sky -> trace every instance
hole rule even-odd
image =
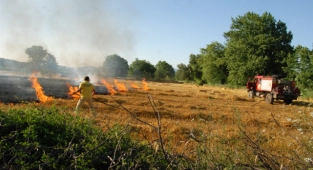
[[[313,14],[312,10],[313,0],[303,0],[299,1],[293,0],[0,0],[0,57],[20,61],[27,61],[28,57],[25,53],[26,49],[34,45],[44,47],[50,54],[54,55],[59,65],[72,67],[91,66],[102,66],[106,56],[116,54],[125,59],[131,64],[136,58],[148,61],[154,65],[161,61],[165,61],[175,68],[181,63],[188,65],[190,54],[200,54],[200,49],[215,41],[224,44],[225,40],[223,33],[229,31],[232,23],[231,19],[242,16],[248,12],[253,12],[261,15],[265,12],[270,12],[276,20],[286,23],[287,31],[291,31],[293,35],[292,46],[301,45],[313,49]]]

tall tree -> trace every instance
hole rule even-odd
[[[156,64],[155,68],[156,68],[155,74],[154,72],[155,78],[157,80],[166,80],[166,79],[170,80],[174,79],[175,75],[175,72],[173,67],[165,61],[160,61]]]
[[[58,70],[58,66],[57,62],[55,58],[52,54],[48,53],[45,58],[45,62],[44,63],[45,67],[45,71],[49,73],[54,73],[59,72],[55,70]]]
[[[189,62],[188,67],[190,71],[192,79],[192,80],[197,82],[198,83],[202,83],[202,70],[201,65],[202,61],[201,59],[201,55],[190,54],[189,58]]]
[[[289,79],[295,79],[299,72],[299,56],[295,54],[297,53],[295,52],[291,53],[289,53],[287,57],[287,59],[286,57],[284,61],[286,64],[287,65],[283,67],[283,70],[286,74],[286,78]]]
[[[137,79],[141,79],[144,78],[148,80],[149,79],[153,79],[154,77],[154,73],[156,69],[154,65],[153,65],[149,62],[145,60],[140,60],[137,58],[132,62],[130,66],[128,74],[129,76]]]
[[[222,84],[226,83],[227,77],[228,76],[227,65],[224,53],[225,49],[225,47],[221,44],[217,42],[214,42],[201,49],[202,62],[201,64],[203,75],[202,74],[202,79],[209,83],[216,84]]]
[[[128,62],[128,61],[116,54],[114,54],[106,57],[104,62],[103,63],[103,67],[105,74],[105,76],[114,77],[126,77],[128,72],[129,67]]]
[[[276,21],[270,13],[266,12],[261,15],[252,12],[248,12],[243,16],[239,16],[236,18],[232,18],[232,22],[230,31],[224,33],[227,42],[226,46],[227,46],[225,53],[228,62],[227,67],[229,71],[228,81],[232,84],[244,84],[248,76],[252,76],[256,74],[262,74],[266,75],[277,74],[283,74],[283,68],[286,64],[284,58],[286,58],[288,54],[292,52],[292,47],[290,44],[293,36],[291,32],[287,30],[286,24],[280,21]]]
[[[188,81],[192,80],[191,77],[191,73],[187,66],[185,64],[181,63],[182,64],[178,64],[177,67],[178,69],[175,74],[175,79],[179,81]]]
[[[313,51],[310,51],[307,47],[297,46],[294,54],[296,61],[298,61],[297,66],[296,73],[297,71],[296,79],[299,86],[302,90],[310,90],[310,92],[313,88]]]
[[[39,71],[43,73],[58,73],[58,64],[55,58],[52,54],[48,53],[42,46],[32,46],[31,48],[27,48],[25,51],[26,54],[28,54],[28,61],[29,65],[32,70],[30,71]]]

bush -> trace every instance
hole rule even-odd
[[[134,168],[149,169],[154,168],[161,169],[165,168],[165,162],[162,154],[154,151],[149,147],[143,144],[139,144],[130,138],[127,128],[116,125],[106,132],[95,126],[93,121],[73,116],[67,113],[61,114],[58,108],[52,107],[50,108],[41,110],[37,108],[19,109],[5,111],[0,111],[0,160],[2,165],[1,169],[100,169],[117,168],[115,169]]]

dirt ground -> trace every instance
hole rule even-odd
[[[191,135],[196,139],[200,139],[203,134],[215,134],[230,137],[237,134],[239,126],[249,129],[249,134],[254,135],[262,133],[265,138],[271,139],[272,143],[266,143],[268,149],[280,148],[288,145],[290,147],[297,147],[297,142],[292,139],[298,135],[312,135],[310,126],[305,123],[311,122],[313,111],[311,101],[300,98],[288,106],[281,101],[275,101],[273,105],[266,103],[263,98],[259,98],[249,99],[246,89],[229,89],[224,87],[202,86],[197,86],[193,84],[179,84],[169,83],[147,82],[146,90],[141,81],[132,82],[140,88],[137,89],[133,88],[128,81],[121,81],[127,87],[128,91],[121,92],[114,95],[94,95],[94,103],[98,114],[96,118],[92,116],[86,104],[82,107],[82,116],[94,118],[97,124],[105,130],[117,123],[130,126],[133,136],[152,142],[158,138],[156,130],[148,125],[158,126],[157,112],[160,115],[162,136],[166,139],[170,137],[172,142],[179,148],[179,143],[183,143],[189,139]],[[57,105],[72,113],[78,100],[68,99],[56,99],[44,104],[37,104],[46,107],[52,105]],[[5,105],[1,104],[0,109],[7,108],[22,107],[21,104],[13,105]],[[286,142],[286,132],[288,132],[290,139]]]

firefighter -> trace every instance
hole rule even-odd
[[[86,102],[87,102],[92,113],[95,118],[97,114],[95,111],[95,109],[93,105],[93,99],[92,97],[95,93],[95,88],[93,84],[89,82],[91,81],[87,75],[84,79],[84,82],[80,83],[79,88],[75,93],[81,92],[81,96],[79,100],[75,109],[75,113],[78,114],[80,113],[80,109],[83,103]]]

